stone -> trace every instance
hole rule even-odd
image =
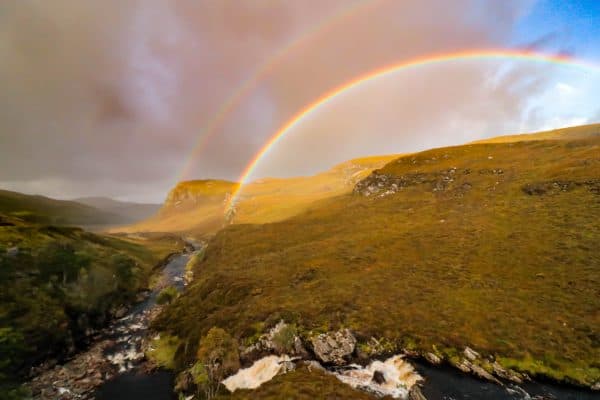
[[[386,382],[385,376],[383,372],[378,370],[376,370],[373,374],[372,381],[378,384],[382,384]]]
[[[277,354],[281,355],[285,354],[298,357],[302,359],[307,359],[311,357],[305,348],[301,338],[296,335],[290,338],[291,342],[283,344],[274,339],[283,331],[290,330],[288,333],[296,332],[293,327],[281,320],[272,328],[266,333],[260,336],[256,343],[240,350],[240,358],[244,366],[248,366],[257,360],[270,354]]]
[[[419,386],[418,385],[414,385],[410,390],[408,396],[408,400],[427,400],[425,396],[423,394]]]
[[[303,366],[304,364],[311,373],[313,370],[317,371],[321,371],[325,372],[326,371],[324,367],[318,362],[313,360],[303,361]]]
[[[522,375],[517,372],[505,369],[495,361],[491,364],[495,375],[499,378],[508,380],[515,383],[520,384],[523,382],[524,378]]]
[[[469,347],[465,347],[464,352],[463,352],[466,358],[471,361],[475,361],[476,359],[480,358],[480,354],[475,351]]]
[[[19,254],[19,248],[15,246],[16,247],[11,247],[6,250],[6,255],[9,257],[17,257]]]
[[[430,364],[435,365],[439,365],[441,364],[443,360],[440,357],[433,353],[429,352],[427,353],[425,353],[424,357]]]
[[[319,360],[327,364],[340,365],[346,364],[348,358],[351,356],[355,349],[357,340],[347,328],[336,332],[324,334],[320,334],[311,338],[312,347],[315,354]]]

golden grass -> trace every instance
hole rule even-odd
[[[219,232],[211,241],[202,263],[196,267],[194,285],[162,314],[155,326],[179,335],[187,345],[189,358],[200,336],[213,326],[220,326],[242,341],[256,334],[257,321],[275,322],[281,318],[296,324],[304,332],[350,327],[363,343],[372,337],[385,338],[399,348],[408,347],[424,352],[436,348],[450,356],[468,345],[511,366],[519,362],[520,368],[531,373],[588,385],[600,379],[600,350],[597,328],[600,324],[600,254],[597,247],[600,242],[600,137],[583,140],[560,140],[468,145],[437,149],[402,157],[375,172],[403,182],[401,190],[384,198],[347,194],[314,202],[299,215],[277,223],[232,225]]]
[[[323,173],[307,177],[261,179],[244,186],[240,192],[233,223],[262,223],[279,221],[300,213],[316,201],[337,196],[351,191],[357,181],[367,176],[373,169],[381,167],[399,155],[375,156],[356,159],[345,162]],[[211,180],[180,182],[171,192],[162,210],[153,218],[131,226],[114,228],[114,232],[137,232],[141,231],[162,232],[190,232],[199,234],[214,233],[226,225],[225,218],[227,198],[238,189],[239,184],[231,182]]]

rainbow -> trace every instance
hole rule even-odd
[[[373,80],[386,77],[397,72],[412,68],[451,61],[468,60],[480,60],[507,59],[551,63],[572,66],[590,70],[600,71],[600,66],[563,55],[556,55],[537,53],[531,51],[517,50],[501,50],[473,50],[433,55],[418,58],[393,64],[371,71],[329,91],[305,107],[297,113],[274,134],[255,155],[244,170],[238,180],[240,184],[229,200],[227,210],[235,205],[244,185],[260,161],[269,151],[278,142],[295,127],[299,125],[308,117],[316,112],[323,106],[338,98],[350,90]]]
[[[384,0],[358,0],[350,5],[350,7],[342,9],[335,13],[331,16],[323,19],[309,30],[304,32],[279,50],[276,54],[271,57],[257,69],[255,73],[246,80],[236,91],[232,93],[218,110],[210,121],[205,126],[201,131],[202,133],[193,147],[181,172],[178,181],[184,180],[189,175],[194,165],[196,159],[204,149],[209,140],[218,132],[219,132],[227,118],[237,107],[250,92],[257,87],[260,82],[284,59],[287,54],[308,43],[329,27],[333,26],[335,23],[351,17],[359,12],[364,11],[369,7],[373,7]]]

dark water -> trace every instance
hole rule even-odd
[[[113,358],[129,351],[141,352],[142,339],[148,334],[148,326],[149,314],[156,305],[156,299],[163,287],[174,286],[181,292],[184,288],[183,274],[191,254],[182,254],[173,257],[163,269],[160,280],[156,287],[145,300],[132,307],[128,315],[117,322],[107,335],[108,339],[114,340],[115,344],[106,350],[104,354],[107,358]],[[150,375],[139,372],[137,368],[142,359],[137,360],[126,360],[122,363],[123,371],[116,377],[106,382],[96,390],[95,396],[97,400],[139,399],[150,400],[168,400],[176,398],[173,392],[173,374],[163,371],[159,371]]]
[[[582,389],[557,385],[535,382],[524,383],[519,387],[513,384],[508,384],[504,387],[488,382],[480,380],[472,376],[461,373],[455,369],[447,366],[434,367],[418,362],[415,366],[418,371],[426,380],[422,392],[428,400],[463,400],[485,399],[494,400],[522,400],[545,399],[560,400],[600,400],[600,393]]]
[[[150,375],[138,374],[135,372],[128,372],[106,383],[98,389],[95,395],[97,400],[173,400],[177,398],[173,392],[174,378],[171,373],[160,371]]]

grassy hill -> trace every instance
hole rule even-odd
[[[78,228],[35,224],[13,217],[0,214],[0,355],[0,398],[10,398],[9,394],[31,365],[48,357],[67,357],[84,338],[86,331],[102,327],[115,310],[131,301],[139,290],[146,287],[153,267],[169,254],[182,248],[182,242],[171,237],[152,238],[136,240],[97,235]]]
[[[180,232],[193,230],[202,233],[218,231],[224,224],[225,204],[226,200],[238,187],[237,183],[219,180],[198,180],[181,182],[170,192],[164,204],[156,215],[144,221],[128,226],[114,228],[118,232]]]
[[[504,143],[537,140],[572,140],[597,137],[600,137],[600,124],[591,124],[589,125],[585,125],[539,132],[531,134],[523,134],[499,136],[474,142],[475,143]]]
[[[72,201],[58,200],[36,195],[30,195],[4,190],[0,190],[0,213],[32,222],[57,225],[74,225],[81,226],[104,225],[123,223],[123,217],[117,214],[98,209],[91,206]]]
[[[358,336],[359,348],[368,353],[372,336],[387,344],[386,351],[408,349],[420,354],[432,352],[454,364],[459,364],[463,348],[469,346],[506,368],[588,386],[600,381],[600,291],[600,139],[595,126],[582,128],[575,138],[568,129],[548,140],[522,141],[505,140],[437,149],[397,158],[359,182],[353,192],[317,201],[295,216],[279,222],[263,224],[232,224],[216,234],[195,267],[196,279],[190,288],[160,315],[155,327],[180,337],[182,344],[178,354],[180,368],[194,357],[197,342],[213,325],[224,329],[245,344],[281,318],[297,325],[302,335],[348,327]],[[483,361],[481,367],[490,370],[489,361]]]
[[[243,186],[235,207],[235,217],[226,221],[225,205],[230,195],[239,187],[238,183],[218,180],[200,180],[181,182],[172,190],[158,214],[146,220],[128,226],[115,228],[114,232],[192,232],[200,235],[216,232],[227,224],[264,223],[281,221],[305,211],[315,202],[349,193],[353,190],[355,184],[374,170],[383,166],[401,155],[390,155],[358,158],[340,164],[325,172],[306,177],[260,179]],[[504,143],[524,141],[577,139],[600,136],[600,124],[596,124],[536,133],[502,136],[473,143]]]
[[[262,223],[279,221],[297,214],[305,210],[316,201],[351,192],[356,182],[365,177],[374,169],[382,166],[399,155],[368,157],[347,161],[323,173],[307,177],[261,179],[246,185],[242,189],[237,203],[235,216],[231,222],[236,223]],[[115,231],[131,232],[144,231],[162,232],[190,231],[201,234],[214,233],[225,225],[226,201],[240,185],[233,182],[213,180],[198,180],[179,183],[170,193],[160,212],[153,218],[124,228],[120,227]]]
[[[132,223],[149,218],[155,214],[160,209],[161,205],[157,204],[149,204],[118,201],[110,198],[102,197],[86,197],[75,199],[73,201],[98,209],[110,214],[118,215],[121,219],[120,223]]]

